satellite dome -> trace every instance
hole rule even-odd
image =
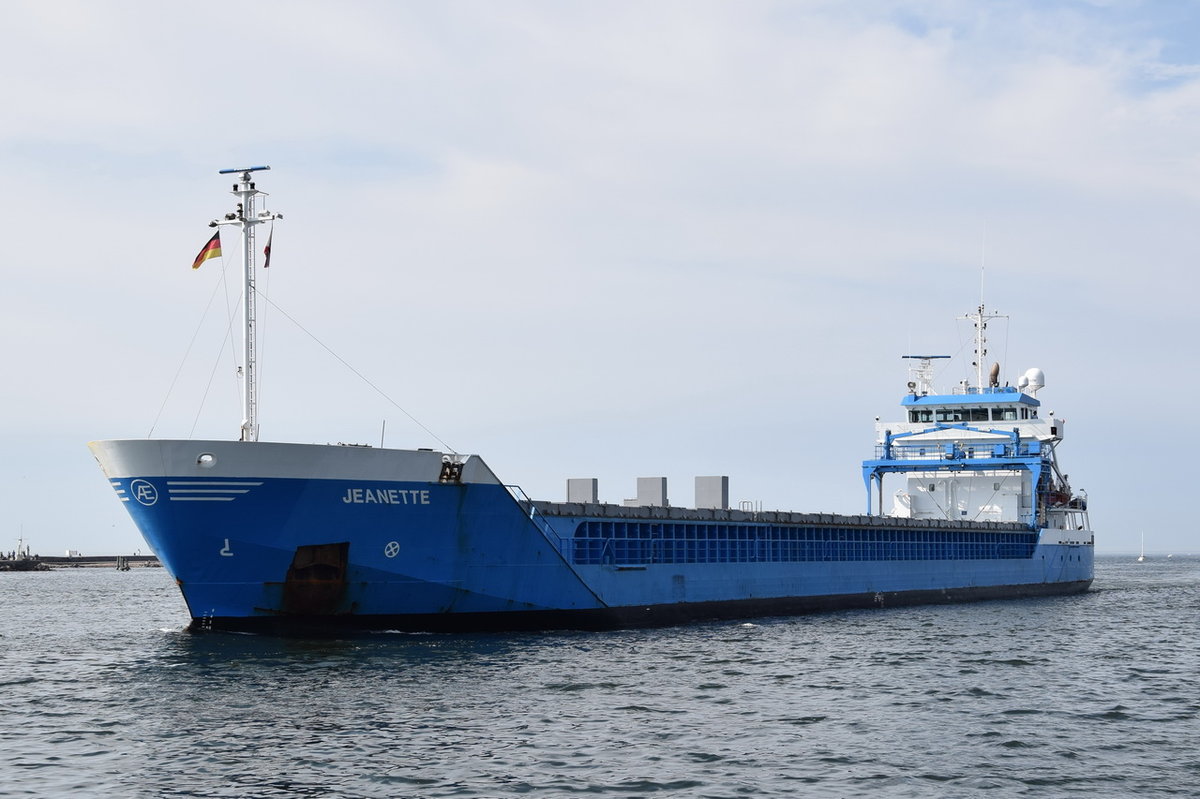
[[[1021,379],[1026,382],[1030,395],[1035,395],[1038,390],[1044,387],[1045,383],[1045,377],[1044,373],[1040,368],[1032,367],[1025,372]]]

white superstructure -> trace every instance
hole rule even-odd
[[[903,400],[904,418],[876,423],[877,458],[862,465],[868,488],[868,512],[877,496],[879,510],[889,516],[970,521],[1020,522],[1045,529],[1077,531],[1089,530],[1085,497],[1074,495],[1067,475],[1060,471],[1056,451],[1064,436],[1065,420],[1043,412],[1036,393],[1045,386],[1043,370],[1032,367],[1023,373],[1014,386],[999,384],[1000,365],[993,364],[985,381],[982,365],[986,352],[986,324],[997,317],[980,305],[975,313],[966,317],[975,323],[975,386],[964,380],[950,393],[936,393],[933,388],[933,361],[947,356],[920,355],[906,356],[915,362],[907,396]],[[903,478],[903,486],[894,489],[891,508],[885,510],[884,475],[893,474]]]

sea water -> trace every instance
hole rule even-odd
[[[1200,558],[1151,559],[1100,557],[1092,592],[1073,597],[859,611],[619,632],[482,635],[378,634],[343,640],[294,640],[219,633],[189,634],[182,599],[163,569],[71,569],[40,573],[0,573],[0,796],[261,797],[565,797],[576,796],[783,797],[1151,797],[1200,796]]]

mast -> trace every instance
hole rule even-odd
[[[903,355],[902,359],[918,361],[917,365],[908,367],[910,374],[913,378],[908,384],[910,393],[917,396],[926,396],[934,392],[933,385],[933,366],[932,361],[936,359],[950,359],[950,355]]]
[[[982,299],[975,313],[957,317],[961,320],[969,320],[973,322],[975,327],[974,344],[974,360],[972,364],[975,368],[976,374],[975,391],[982,394],[985,386],[983,377],[984,363],[987,352],[987,340],[986,331],[988,321],[995,319],[1008,319],[1007,315],[992,313],[987,313]]]
[[[241,370],[243,407],[239,441],[256,441],[258,436],[255,366],[256,353],[254,229],[256,225],[282,218],[282,214],[267,211],[255,212],[255,197],[260,194],[251,178],[251,172],[270,170],[269,165],[253,167],[218,170],[220,175],[240,173],[239,182],[234,184],[231,193],[239,199],[236,210],[209,224],[213,227],[225,225],[238,227],[241,232],[241,262],[243,278],[243,366]]]

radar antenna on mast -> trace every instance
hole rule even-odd
[[[932,383],[933,379],[933,366],[932,361],[938,359],[950,359],[950,355],[903,355],[902,359],[916,360],[918,363],[909,367],[909,372],[913,379],[909,381],[908,386],[910,393],[920,396],[925,396],[933,393]]]
[[[239,168],[223,169],[218,171],[218,174],[223,174],[246,173],[256,171],[263,171],[270,170],[271,166],[255,166],[243,168]]]

